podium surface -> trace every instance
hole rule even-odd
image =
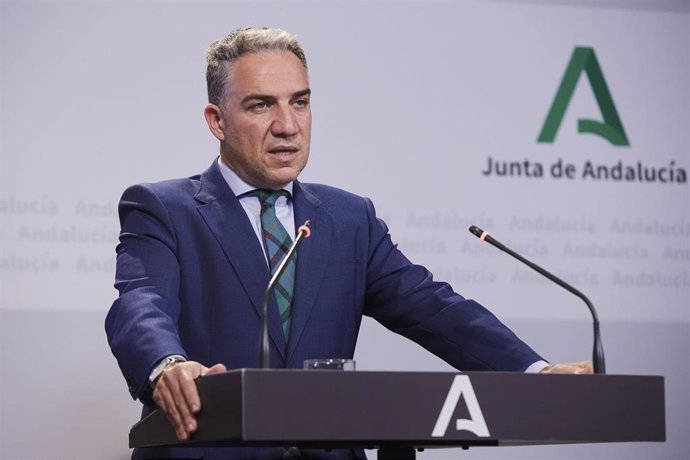
[[[665,409],[663,376],[576,375],[543,375],[512,373],[463,373],[378,372],[271,369],[240,369],[198,378],[197,383],[203,407],[198,416],[198,430],[189,441],[179,442],[162,412],[155,411],[132,427],[130,434],[130,447],[173,445],[243,446],[356,447],[369,448],[392,447],[415,448],[485,445],[665,441]]]

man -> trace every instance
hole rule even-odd
[[[550,366],[483,307],[454,293],[448,284],[434,281],[427,269],[412,264],[391,241],[385,224],[376,218],[371,201],[328,186],[302,183],[296,179],[308,161],[311,129],[310,93],[305,54],[293,36],[277,29],[242,28],[213,44],[208,53],[207,82],[210,102],[203,111],[210,130],[220,143],[220,155],[203,174],[189,178],[134,186],[124,192],[120,205],[121,234],[118,248],[116,284],[120,294],[106,318],[107,337],[134,397],[143,400],[145,415],[158,405],[167,415],[182,441],[196,430],[195,414],[201,409],[194,378],[232,368],[257,367],[262,294],[284,246],[295,238],[295,226],[310,218],[315,234],[301,246],[291,273],[283,279],[269,309],[271,366],[297,368],[308,358],[352,358],[362,314],[372,316],[388,328],[415,341],[460,370],[591,372],[590,363]],[[289,452],[283,449],[220,449],[179,448],[136,450],[134,458],[279,458]],[[294,455],[319,458],[363,458],[362,451],[291,451]]]

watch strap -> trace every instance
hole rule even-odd
[[[170,355],[158,362],[158,364],[154,367],[149,376],[149,385],[153,388],[163,372],[175,364],[182,362],[186,362],[187,360],[184,356],[180,355]]]

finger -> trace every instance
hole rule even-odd
[[[184,429],[184,424],[167,381],[168,379],[162,376],[156,385],[154,392],[154,400],[163,411],[176,432],[176,436],[181,440],[186,440],[186,432]]]
[[[184,408],[178,405],[186,431],[190,434],[196,430],[197,426],[195,416],[201,409],[201,403],[196,384],[196,378],[202,375],[218,373],[227,370],[223,364],[217,364],[210,368],[207,368],[197,363],[188,363],[188,366],[182,366],[178,369],[179,375],[177,382],[179,385],[179,391],[185,403]]]
[[[194,377],[192,381],[188,383],[185,382],[182,386],[182,391],[190,411],[194,414],[198,413],[201,408],[201,403],[195,381],[196,377],[205,375],[218,373],[226,371],[225,365],[221,364],[217,364],[209,368],[202,366],[199,368],[195,368],[193,373],[190,375]]]
[[[202,372],[201,376],[202,375],[214,374],[217,373],[224,372],[227,370],[225,365],[218,363]]]
[[[579,369],[575,371],[575,373],[580,374],[593,374],[594,372],[593,363],[590,361],[583,361],[579,363],[578,362],[579,368]]]
[[[194,378],[201,370],[179,364],[169,371],[174,374],[174,378],[173,382],[174,388],[173,393],[176,407],[180,414],[182,428],[187,436],[196,430],[196,421],[192,405],[196,404],[195,407],[199,407],[198,399],[198,395]]]
[[[565,370],[565,365],[561,364],[555,364],[553,365],[548,366],[542,370],[542,373],[547,374],[551,374],[566,373],[569,371]]]
[[[202,375],[206,367],[201,366],[191,369],[187,369],[183,372],[183,376],[179,379],[180,385],[180,392],[185,404],[185,421],[187,430],[191,433],[196,430],[196,421],[194,415],[199,411],[201,406],[195,379],[200,375]]]

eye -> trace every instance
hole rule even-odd
[[[274,101],[267,99],[259,98],[255,98],[252,100],[248,101],[245,110],[254,113],[261,114],[267,111],[274,105]]]
[[[309,105],[309,101],[308,98],[302,98],[295,100],[293,104],[298,108],[305,108]]]
[[[262,111],[268,108],[268,103],[264,101],[260,101],[253,104],[249,106],[249,110],[254,111]]]

